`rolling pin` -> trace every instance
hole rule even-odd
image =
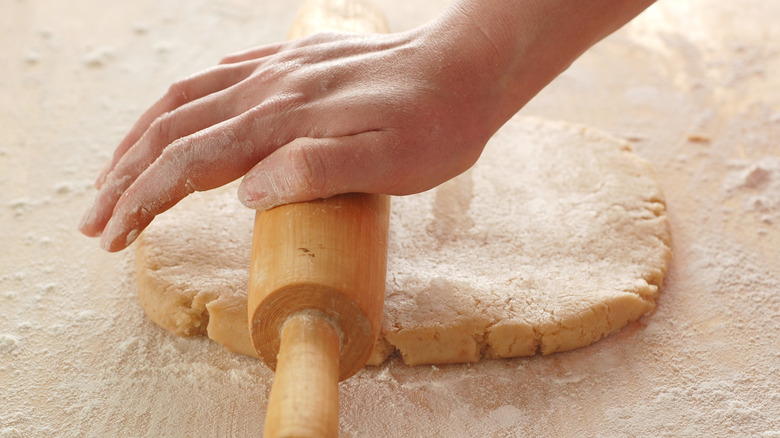
[[[266,437],[334,437],[338,435],[338,382],[351,376],[363,367],[371,354],[380,329],[384,301],[388,226],[390,202],[388,196],[352,193],[315,201],[285,205],[256,213],[253,235],[248,298],[249,328],[253,346],[263,360],[275,373],[267,408],[264,433]],[[323,31],[384,32],[387,28],[383,15],[363,0],[310,0],[302,6],[290,30],[289,39]]]

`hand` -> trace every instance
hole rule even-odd
[[[102,247],[113,252],[127,247],[152,219],[192,192],[215,188],[244,176],[237,196],[248,207],[260,209],[349,192],[366,192],[405,195],[427,190],[464,171],[475,162],[489,137],[502,122],[484,123],[492,95],[479,84],[469,83],[469,67],[457,64],[467,53],[451,58],[441,51],[442,41],[432,41],[432,30],[425,29],[401,34],[376,35],[322,34],[296,41],[265,46],[225,58],[220,65],[173,84],[165,95],[142,115],[124,139],[96,183],[99,190],[93,206],[85,215],[80,230],[90,236],[102,235]]]
[[[263,210],[280,204],[323,198],[350,191],[402,195],[425,191],[463,172],[476,161],[490,136],[508,119],[585,50],[645,9],[653,0],[595,0],[587,2],[560,0],[457,0],[441,17],[418,29],[398,34],[378,35],[324,34],[286,43],[273,44],[228,57],[220,65],[172,85],[166,95],[144,113],[118,147],[109,165],[96,182],[99,192],[91,209],[84,215],[80,230],[90,236],[102,235],[101,244],[108,251],[126,248],[153,219],[192,192],[215,188],[243,176],[238,195],[246,206]]]

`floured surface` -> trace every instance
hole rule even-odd
[[[527,106],[523,113],[587,124],[631,140],[633,150],[653,164],[667,200],[674,256],[654,313],[590,346],[561,354],[460,365],[408,367],[398,359],[362,371],[341,385],[341,435],[345,437],[580,436],[618,437],[637,436],[777,437],[780,433],[780,231],[779,189],[780,87],[780,2],[688,0],[657,3],[647,14],[590,51]],[[0,257],[0,435],[4,437],[260,436],[272,373],[255,359],[234,355],[208,340],[176,338],[150,322],[138,304],[132,251],[109,256],[74,230],[92,196],[91,182],[134,119],[176,79],[213,64],[226,52],[285,36],[295,11],[287,2],[254,1],[124,2],[106,8],[90,0],[76,0],[43,6],[31,1],[0,2],[0,38],[7,43],[0,55],[4,84],[0,89],[0,219],[3,241]],[[394,30],[415,26],[450,2],[387,1],[380,2]],[[101,19],[82,25],[97,12]]]
[[[663,198],[650,166],[631,152],[625,143],[586,126],[518,117],[505,125],[489,144],[477,164],[466,173],[424,194],[393,198],[388,250],[388,276],[385,311],[380,338],[370,363],[377,364],[397,348],[408,365],[473,362],[483,356],[501,358],[546,354],[586,346],[652,310],[669,261],[669,234]],[[254,355],[246,325],[246,297],[253,214],[238,203],[233,186],[219,191],[196,195],[157,219],[138,239],[136,264],[140,302],[153,321],[179,335],[205,334],[239,353]]]

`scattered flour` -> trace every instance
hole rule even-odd
[[[13,428],[4,428],[0,429],[0,438],[22,438],[23,436],[21,432],[17,429]]]
[[[108,46],[101,46],[90,50],[83,56],[82,61],[83,65],[92,68],[99,68],[104,66],[114,58],[116,50],[112,47]]]
[[[16,335],[5,334],[0,336],[0,354],[11,354],[15,352],[19,347],[19,339]]]
[[[780,437],[780,292],[780,241],[780,175],[776,140],[780,119],[777,84],[778,27],[760,18],[776,16],[777,2],[697,0],[657,4],[652,16],[666,35],[685,32],[708,42],[705,51],[679,40],[658,38],[660,51],[683,51],[688,63],[642,51],[623,36],[603,42],[579,68],[580,77],[564,78],[566,105],[553,101],[557,111],[578,111],[566,119],[601,118],[600,128],[625,114],[638,151],[652,159],[666,184],[676,254],[656,312],[589,348],[552,356],[461,365],[409,368],[396,359],[381,367],[365,369],[341,385],[341,429],[343,437],[578,436],[647,436]],[[96,2],[76,0],[64,8],[34,8],[34,1],[0,2],[0,15],[26,19],[9,21],[2,35],[20,35],[33,42],[19,50],[8,69],[10,99],[0,101],[0,109],[15,117],[4,132],[0,157],[0,223],[4,232],[0,272],[0,438],[51,436],[260,436],[271,372],[255,361],[230,354],[208,341],[174,338],[148,321],[138,305],[133,284],[133,261],[129,253],[109,256],[74,231],[78,218],[92,198],[85,182],[98,173],[108,142],[120,136],[144,101],[151,101],[171,81],[192,70],[186,55],[204,65],[228,50],[209,46],[224,38],[230,48],[283,33],[292,13],[275,29],[264,29],[254,17],[245,24],[217,21],[199,22],[200,11],[214,2],[200,0],[173,5],[126,2],[126,7],[144,17],[142,24],[128,25],[124,13],[103,37],[125,33],[142,42],[130,54],[114,39],[86,54],[63,42],[79,40],[68,24]],[[597,108],[600,102],[620,102],[619,94],[579,101],[577,91],[611,92],[599,78],[611,67],[604,53],[620,49],[630,53],[615,68],[636,62],[636,78],[646,71],[664,80],[693,86],[682,91],[665,89],[651,109]],[[729,125],[728,110],[744,107],[747,100],[761,100],[770,108],[754,126],[745,122],[759,118],[751,113]],[[720,74],[734,67],[725,59],[711,56],[742,51],[735,66],[767,61],[765,67],[748,68],[744,74]],[[257,2],[256,14],[280,15],[290,6],[280,2]],[[92,107],[96,94],[105,94],[136,109]],[[731,51],[721,43],[746,34],[741,49]],[[38,74],[48,68],[61,73],[43,82]],[[162,23],[156,19],[158,12],[183,19]],[[73,65],[86,67],[95,79],[83,84],[84,68],[72,69]],[[590,79],[580,90],[565,80]],[[151,39],[160,28],[166,30],[165,42]],[[692,104],[679,99],[699,96],[710,98]],[[720,13],[724,17],[712,27],[706,21]],[[182,63],[161,61],[154,50]],[[411,13],[419,7],[409,3],[403,13]],[[716,89],[712,83],[729,84],[730,89]],[[233,25],[235,32],[213,35]],[[382,1],[386,11],[397,3]],[[689,78],[711,79],[697,84]]]
[[[726,180],[726,185],[729,198],[741,198],[741,213],[755,215],[765,226],[780,225],[780,157],[769,156],[755,161],[742,160],[729,163],[729,173]]]

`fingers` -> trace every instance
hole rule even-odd
[[[117,189],[107,185],[105,198],[96,200],[94,209],[88,215],[82,230],[86,234],[91,230],[96,236],[102,230],[101,245],[105,250],[118,251],[128,246],[156,215],[165,211],[192,192],[212,189],[228,183],[242,176],[256,163],[287,141],[282,128],[285,124],[280,115],[298,120],[305,126],[306,121],[298,116],[295,106],[299,97],[279,98],[273,99],[238,116],[178,140],[165,148],[160,156],[123,190],[119,188],[128,184],[125,179],[117,177]],[[102,220],[106,221],[104,228],[99,225]],[[274,137],[266,137],[272,131]]]
[[[223,58],[220,62],[220,64],[232,64],[257,59],[275,54],[282,50],[284,46],[289,43],[284,42],[280,42],[278,43],[270,44],[231,54]]]
[[[242,113],[247,109],[240,107],[233,107],[224,103],[238,104],[241,100],[229,98],[235,91],[228,90],[219,93],[215,93],[193,102],[188,103],[171,112],[163,114],[152,123],[143,135],[120,159],[103,180],[92,209],[85,216],[80,227],[81,231],[88,236],[96,236],[100,234],[111,216],[113,207],[124,193],[146,169],[160,157],[164,149],[179,139],[200,131],[231,118],[237,113]]]
[[[230,87],[240,82],[249,76],[255,68],[255,63],[236,63],[231,65],[223,65],[215,67],[175,83],[169,87],[168,92],[141,116],[115,150],[112,158],[98,176],[95,186],[99,188],[104,184],[108,175],[131,147],[136,144],[158,118],[186,104]]]
[[[350,192],[386,193],[405,192],[407,188],[402,173],[408,171],[413,173],[414,169],[405,169],[399,159],[398,149],[392,135],[386,131],[370,131],[359,134],[335,138],[299,138],[277,150],[251,169],[243,179],[238,192],[239,200],[248,207],[258,209],[268,209],[281,204],[307,201]]]
[[[233,140],[232,136],[226,133],[202,132],[177,141],[166,149],[160,157],[127,188],[113,204],[106,202],[98,215],[109,218],[102,233],[101,246],[108,251],[118,251],[132,243],[140,232],[151,222],[154,217],[170,208],[186,196],[195,191],[216,188],[237,178],[241,171],[234,168],[242,163],[221,161],[219,170],[214,168],[217,152],[225,154],[221,159],[240,155],[238,150],[245,146]]]
[[[219,64],[230,64],[252,60],[256,60],[279,53],[286,50],[337,40],[344,37],[343,35],[335,32],[322,32],[292,41],[279,42],[265,45],[231,54],[223,58]]]

